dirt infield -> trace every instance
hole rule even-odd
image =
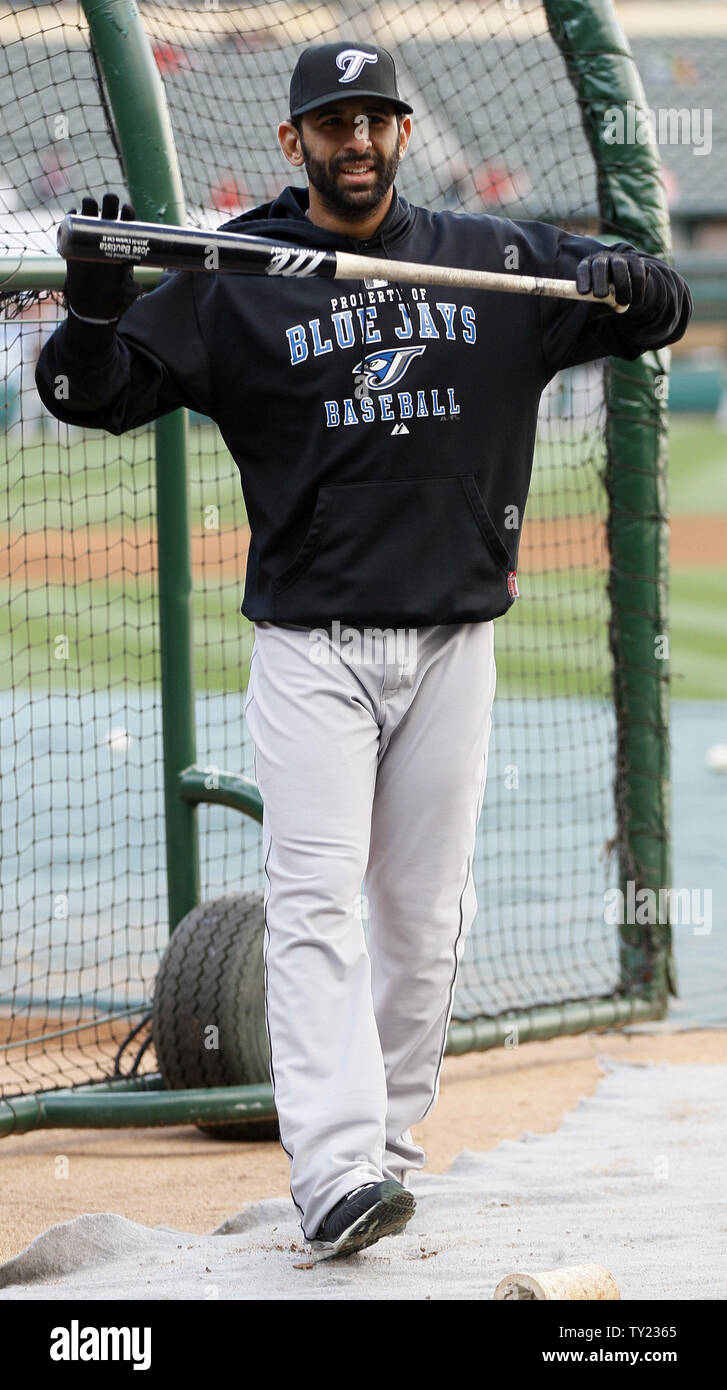
[[[0,1202],[0,1261],[9,1258],[50,1226],[87,1212],[112,1212],[149,1226],[164,1225],[191,1232],[206,1233],[249,1203],[266,1197],[289,1196],[287,1158],[277,1143],[238,1144],[209,1140],[193,1127],[132,1130],[47,1130],[0,1140],[3,1180]],[[428,1150],[428,1173],[443,1173],[464,1148],[480,1153],[495,1148],[503,1139],[517,1139],[523,1132],[552,1133],[581,1097],[593,1095],[602,1074],[597,1059],[601,1054],[638,1064],[727,1062],[727,1030],[675,1033],[592,1033],[445,1059],[439,1104],[414,1135]]]
[[[8,537],[3,547],[1,579],[11,579],[17,589],[48,584],[80,584],[133,574],[153,576],[157,568],[156,532],[142,526],[125,533],[109,527],[79,527],[68,530],[48,530]],[[597,518],[583,517],[554,521],[525,523],[519,557],[519,571],[532,573],[579,568],[607,568],[606,529]],[[726,527],[724,516],[678,516],[670,523],[670,560],[673,568],[721,567],[727,564]],[[191,539],[192,571],[208,584],[243,579],[249,544],[249,527],[237,530],[193,532]]]

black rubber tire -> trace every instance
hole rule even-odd
[[[159,968],[153,997],[152,1036],[161,1074],[168,1089],[180,1089],[270,1083],[269,1046],[265,1022],[263,947],[264,921],[263,895],[255,891],[241,894],[229,894],[197,906],[182,919],[173,932]],[[229,1140],[278,1140],[279,1134],[277,1120],[200,1124],[196,1127],[211,1137]],[[218,1027],[217,1048],[205,1047],[210,1024]]]

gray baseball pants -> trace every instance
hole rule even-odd
[[[303,1235],[310,1240],[333,1205],[354,1187],[391,1177],[405,1184],[411,1171],[423,1167],[425,1154],[410,1131],[435,1105],[458,965],[477,906],[472,869],[476,830],[484,795],[495,681],[493,621],[406,629],[334,629],[331,633],[257,622],[244,714],[254,743],[254,772],[264,805],[265,957],[266,1015],[281,1142],[291,1161],[291,1195],[301,1215]],[[368,909],[367,930],[362,911],[361,891]]]

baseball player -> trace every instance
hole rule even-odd
[[[275,1100],[302,1229],[318,1257],[347,1255],[401,1229],[416,1209],[409,1182],[426,1159],[411,1130],[435,1105],[460,956],[477,907],[471,866],[484,794],[495,682],[494,623],[517,599],[517,561],[541,392],[559,369],[612,355],[629,359],[680,339],[692,313],[690,291],[673,268],[623,242],[613,246],[542,223],[411,206],[394,183],[412,135],[412,107],[401,99],[392,55],[372,44],[347,41],[305,48],[291,77],[289,116],[277,130],[283,156],[307,181],[223,225],[280,242],[420,262],[576,280],[578,291],[605,298],[612,283],[624,314],[597,303],[369,280],[337,282],[306,278],[166,273],[154,291],[140,297],[128,267],[68,263],[68,316],[42,351],[36,379],[42,400],[59,419],[120,434],[184,405],[214,418],[239,468],[251,531],[242,611],[256,628],[245,708],[264,808],[266,1012]],[[116,217],[119,199],[105,195],[101,216]],[[96,201],[84,198],[82,212],[96,214]]]

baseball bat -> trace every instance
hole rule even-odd
[[[68,213],[58,227],[57,244],[59,254],[67,260],[135,264],[177,270],[339,280],[378,278],[394,283],[417,283],[508,292],[594,302],[624,312],[627,307],[616,304],[613,286],[607,297],[597,298],[591,293],[579,294],[575,281],[416,263],[283,244],[257,236],[133,221],[108,220]]]

